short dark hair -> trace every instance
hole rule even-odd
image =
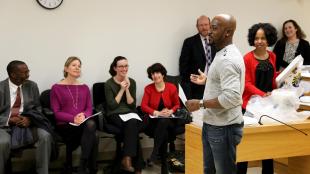
[[[249,27],[248,34],[248,42],[250,46],[254,46],[255,37],[258,30],[261,29],[264,31],[265,35],[267,40],[268,46],[271,46],[275,44],[277,40],[277,31],[275,27],[271,24],[269,23],[257,23],[259,24],[254,24],[250,29]]]
[[[19,65],[25,65],[26,63],[22,61],[16,60],[14,60],[10,62],[7,66],[7,72],[9,77],[11,77],[11,74],[15,71],[16,71]]]
[[[147,68],[148,78],[152,80],[152,74],[156,72],[157,72],[161,73],[165,78],[167,74],[167,71],[165,67],[160,63],[154,63],[154,64],[150,66]]]
[[[121,60],[127,60],[125,57],[121,56],[117,56],[117,58],[116,56],[110,66],[109,73],[112,75],[110,76],[115,76],[117,74],[115,70],[113,69],[117,66],[117,62]]]
[[[288,19],[290,20],[286,20],[283,24],[282,29],[282,39],[284,39],[286,41],[288,39],[286,35],[285,34],[285,25],[290,22],[292,23],[297,30],[296,35],[298,39],[305,39],[306,37],[306,35],[301,28],[297,23],[295,20],[291,19]]]

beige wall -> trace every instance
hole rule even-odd
[[[231,13],[237,18],[238,25],[234,41],[243,54],[250,50],[246,38],[248,28],[253,24],[259,22],[271,22],[279,29],[284,20],[291,18],[296,19],[301,25],[307,34],[310,34],[310,21],[306,19],[309,14],[305,9],[310,9],[310,2],[303,0],[220,0],[213,1],[207,0],[135,0],[127,1],[115,0],[111,1],[105,0],[65,0],[59,8],[54,10],[46,10],[40,7],[35,0],[0,0],[0,80],[7,77],[5,69],[8,62],[14,59],[20,59],[27,62],[31,70],[31,79],[39,83],[40,90],[46,89],[62,78],[62,70],[65,59],[69,56],[74,55],[81,57],[83,62],[83,75],[81,80],[90,86],[97,81],[104,81],[109,78],[108,69],[113,58],[118,55],[123,55],[129,59],[130,67],[130,76],[136,79],[138,85],[137,94],[139,103],[142,95],[144,86],[150,82],[146,75],[146,67],[155,62],[162,62],[167,68],[169,74],[178,75],[178,59],[183,39],[196,33],[195,23],[196,17],[204,13],[212,17],[219,13]]]
[[[35,0],[0,0],[0,81],[8,76],[5,69],[9,61],[16,59],[25,60],[31,70],[31,79],[38,83],[40,90],[46,89],[62,78],[62,70],[65,59],[69,56],[74,55],[81,57],[83,62],[83,75],[81,80],[90,86],[96,81],[104,81],[109,78],[108,69],[113,58],[118,55],[123,55],[129,59],[130,67],[130,76],[137,80],[137,93],[139,105],[144,87],[149,81],[146,75],[146,67],[155,62],[161,62],[166,66],[169,74],[178,75],[178,60],[183,39],[196,33],[195,22],[197,17],[204,13],[211,17],[220,13],[231,13],[237,18],[238,25],[234,41],[243,54],[252,49],[248,46],[246,37],[248,28],[253,24],[259,22],[271,22],[279,29],[283,21],[289,18],[296,19],[308,35],[310,34],[310,22],[307,18],[309,15],[310,3],[306,0],[220,0],[213,1],[207,0],[121,0],[65,0],[58,9],[49,11],[40,7]],[[101,149],[113,149],[113,143],[106,141]],[[143,138],[145,146],[150,146],[153,142]]]

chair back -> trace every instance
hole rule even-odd
[[[98,129],[105,132],[116,135],[120,135],[121,134],[121,130],[115,126],[111,124],[108,123],[106,119],[106,104],[105,87],[105,83],[103,82],[98,82],[93,84],[93,91],[92,89],[93,97],[93,103],[95,110],[95,112],[100,112],[100,111],[104,114],[101,114],[98,118]]]
[[[98,82],[93,85],[93,104],[96,110],[97,109],[105,111],[106,109],[106,104],[105,87],[105,83],[103,82]]]
[[[40,101],[42,109],[43,114],[46,116],[51,123],[54,129],[56,126],[56,121],[53,111],[51,110],[50,101],[50,94],[51,90],[50,89],[46,89],[48,90],[44,90],[41,94],[40,97]]]
[[[179,85],[181,81],[181,77],[180,76],[166,75],[165,80],[167,82],[169,82],[175,85],[179,91]]]

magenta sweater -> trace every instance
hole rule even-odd
[[[50,96],[51,106],[52,109],[55,115],[55,117],[57,124],[63,124],[74,121],[74,116],[75,116],[79,113],[83,112],[84,113],[86,117],[92,115],[92,105],[90,91],[87,85],[83,84],[84,85],[70,85],[54,84],[52,87]]]

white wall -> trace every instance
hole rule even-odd
[[[0,80],[7,78],[6,67],[7,63],[14,59],[24,60],[28,65],[31,71],[31,79],[38,83],[40,90],[46,89],[62,78],[62,71],[64,62],[68,56],[74,55],[80,57],[83,63],[83,75],[81,80],[91,86],[94,82],[107,80],[110,76],[108,72],[109,65],[115,56],[120,55],[128,57],[130,66],[130,76],[136,79],[138,86],[137,93],[139,105],[143,92],[143,88],[149,81],[146,74],[146,67],[155,62],[161,62],[167,67],[168,73],[174,75],[178,74],[178,61],[183,39],[196,33],[195,23],[198,16],[205,13],[211,17],[219,13],[231,13],[237,18],[237,29],[234,41],[243,54],[252,49],[248,46],[246,37],[248,28],[253,24],[259,22],[271,22],[279,29],[283,21],[290,18],[297,20],[308,35],[310,34],[310,21],[306,19],[309,15],[310,3],[306,0],[218,0],[214,1],[208,0],[132,0],[128,1],[122,0],[65,0],[59,8],[54,10],[46,10],[40,7],[35,0],[0,0]]]

